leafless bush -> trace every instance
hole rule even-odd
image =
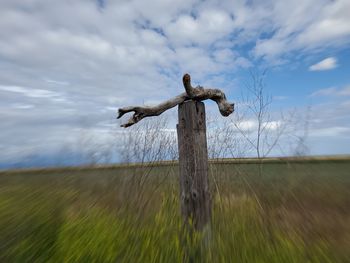
[[[242,101],[238,103],[235,116],[231,119],[232,123],[244,139],[249,144],[251,152],[254,152],[256,157],[260,159],[268,156],[277,148],[285,152],[281,144],[281,138],[293,134],[294,126],[295,111],[289,111],[287,114],[282,111],[277,113],[271,111],[272,97],[266,91],[265,76],[266,78],[266,71],[260,73],[256,71],[250,71],[250,79],[245,86],[246,90],[246,93],[242,95]]]
[[[208,151],[208,155],[209,159],[217,159],[242,157],[246,156],[249,146],[246,141],[242,140],[241,135],[232,123],[232,120],[225,118],[220,118],[219,120],[209,113],[207,119],[207,129]]]
[[[157,162],[164,160],[173,160],[177,159],[176,129],[168,129],[168,120],[164,117],[160,116],[160,117],[148,119],[137,125],[131,127],[120,135],[115,139],[120,141],[119,154],[122,163],[140,163],[138,164]]]
[[[174,166],[171,162],[166,164],[162,161],[173,161],[178,159],[176,129],[168,129],[168,119],[164,116],[146,119],[142,122],[127,129],[117,133],[115,139],[117,142],[118,155],[122,163],[127,166],[123,169],[126,173],[123,182],[123,186],[119,192],[123,197],[130,201],[128,205],[139,207],[139,217],[141,217],[143,209],[150,204],[153,197],[162,184],[167,180],[169,175],[174,175]],[[158,169],[154,169],[156,165]]]

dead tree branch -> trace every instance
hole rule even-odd
[[[186,92],[181,94],[158,105],[152,107],[146,106],[131,106],[118,109],[118,119],[128,112],[134,112],[133,116],[128,120],[128,122],[120,126],[125,128],[131,126],[135,124],[144,118],[153,116],[157,116],[161,114],[165,111],[178,105],[188,100],[202,101],[205,100],[210,99],[216,102],[219,108],[219,110],[222,116],[229,116],[234,110],[234,104],[229,103],[226,98],[225,93],[218,89],[206,89],[200,86],[192,87],[191,83],[191,79],[189,74],[185,74],[183,77],[183,84]]]

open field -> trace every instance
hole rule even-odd
[[[212,226],[204,241],[199,234],[191,241],[182,229],[178,198],[177,163],[165,163],[154,165],[130,165],[77,169],[72,168],[41,170],[4,171],[0,173],[0,262],[180,262],[187,257],[195,258],[197,262],[304,262],[350,262],[350,158],[319,158],[315,159],[270,159],[261,163],[254,160],[225,161],[211,162],[210,169],[211,188],[213,193],[213,205]]]

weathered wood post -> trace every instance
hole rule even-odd
[[[210,224],[211,210],[211,204],[209,188],[208,171],[208,159],[206,133],[206,127],[205,106],[203,102],[195,101],[190,100],[180,104],[178,110],[178,123],[177,127],[179,158],[179,170],[181,209],[182,215],[186,224],[190,221],[195,230],[201,230],[206,226]]]
[[[181,202],[181,209],[186,223],[192,222],[195,230],[202,230],[206,225],[210,223],[211,209],[208,176],[208,162],[206,132],[205,107],[201,101],[210,99],[216,102],[222,116],[229,116],[234,110],[234,105],[228,102],[224,93],[218,89],[207,89],[200,86],[192,87],[190,75],[186,73],[183,77],[183,84],[186,92],[153,107],[142,106],[131,106],[118,109],[118,119],[128,112],[135,112],[126,124],[120,125],[125,128],[135,124],[144,118],[152,116],[157,116],[169,109],[179,105],[179,120],[177,128],[178,136],[180,176]]]

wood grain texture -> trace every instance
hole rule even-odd
[[[193,226],[196,230],[201,230],[210,223],[211,209],[208,175],[208,159],[206,133],[206,128],[205,107],[203,102],[193,101],[188,101],[179,105],[177,131],[178,137],[179,159],[180,193],[182,214],[186,223],[192,222]]]

